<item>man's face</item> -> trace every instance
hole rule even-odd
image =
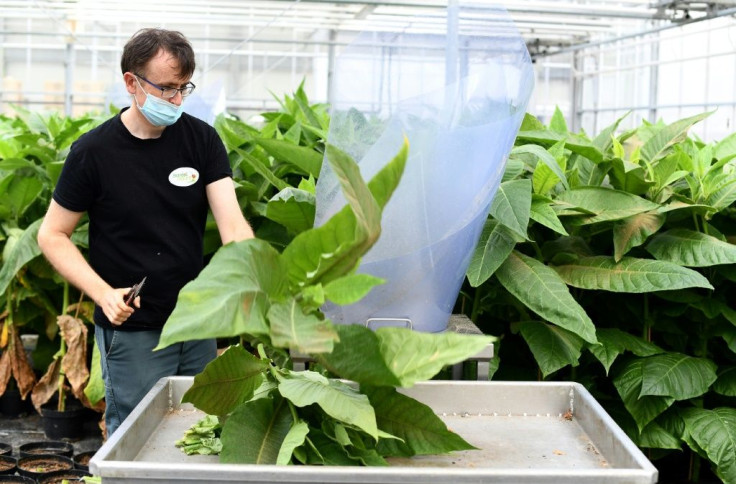
[[[136,88],[135,94],[139,103],[142,104],[145,100],[145,95],[141,90],[154,96],[161,98],[178,106],[183,102],[183,97],[179,91],[173,97],[169,98],[164,97],[160,88],[180,88],[188,84],[189,78],[181,78],[180,75],[179,63],[173,55],[161,49],[147,64],[145,68],[145,72],[132,73],[143,76],[145,79],[139,79],[140,87],[136,82]]]

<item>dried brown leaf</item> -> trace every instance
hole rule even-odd
[[[82,320],[68,315],[63,315],[58,317],[57,322],[67,346],[67,350],[62,360],[62,369],[71,386],[73,395],[82,402],[85,398],[83,391],[86,383],[89,377],[89,371],[87,367],[87,328]]]
[[[11,377],[12,372],[10,360],[10,352],[2,352],[2,356],[0,356],[0,395],[4,394]]]
[[[22,399],[25,399],[28,394],[32,390],[36,380],[35,374],[30,364],[26,353],[17,331],[14,326],[10,326],[11,339],[7,350],[10,354],[10,360],[13,377],[15,378]]]
[[[61,366],[60,361],[57,357],[49,366],[47,371],[33,388],[32,395],[32,401],[34,406],[39,413],[41,413],[41,406],[50,400],[54,393],[58,390],[59,376]]]

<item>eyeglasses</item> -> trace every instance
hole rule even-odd
[[[165,99],[170,99],[176,96],[177,93],[181,93],[182,97],[186,97],[190,95],[196,87],[194,83],[188,82],[185,86],[180,88],[166,87],[162,87],[150,81],[144,77],[138,74],[133,74],[137,77],[143,80],[152,86],[161,91],[161,97]]]

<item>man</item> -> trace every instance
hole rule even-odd
[[[238,205],[226,150],[213,127],[181,111],[184,98],[196,87],[190,81],[195,69],[194,52],[182,33],[160,29],[144,29],[136,33],[124,47],[121,62],[124,84],[133,99],[129,108],[84,135],[73,144],[37,238],[44,255],[65,279],[87,294],[95,303],[95,337],[102,356],[102,367],[106,388],[106,427],[110,436],[160,377],[198,374],[216,355],[215,340],[187,342],[154,352],[162,327],[174,308],[179,290],[199,273],[203,266],[203,236],[208,209],[212,211],[223,244],[254,237]],[[85,211],[89,218],[89,263],[69,238]],[[138,297],[126,305],[126,293],[145,277],[145,283]]]

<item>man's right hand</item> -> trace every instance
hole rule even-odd
[[[122,325],[134,312],[134,308],[125,304],[125,297],[132,288],[111,288],[104,293],[101,300],[97,302],[112,325],[117,326]],[[140,295],[134,299],[134,306],[140,309]]]

